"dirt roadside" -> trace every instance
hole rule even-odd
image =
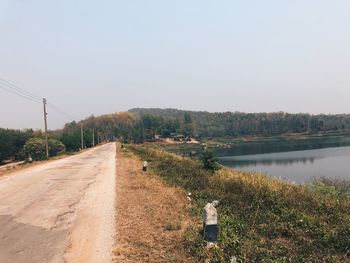
[[[4,165],[0,166],[0,176],[8,176],[17,172],[30,168],[37,166],[42,165],[46,163],[62,159],[66,158],[73,155],[69,155],[65,154],[64,155],[56,156],[49,159],[50,160],[35,161],[31,163],[27,163],[23,161],[15,163],[11,163],[7,165]]]
[[[117,209],[116,224],[116,245],[114,250],[115,258],[115,262],[194,262],[188,256],[184,248],[184,240],[183,235],[190,221],[187,211],[190,205],[185,192],[178,188],[166,186],[159,177],[148,172],[144,174],[141,170],[142,166],[142,162],[130,153],[126,151],[121,151],[117,144],[117,175],[116,186],[117,196],[116,205]]]
[[[24,161],[22,161],[14,163],[10,163],[6,165],[1,165],[0,168],[0,176],[8,176],[14,173],[33,167],[42,165],[47,163],[66,158],[92,150],[94,148],[88,148],[81,151],[67,153],[60,155],[52,157],[51,157],[47,160],[33,161],[32,163],[28,163]],[[102,144],[95,146],[98,147],[104,145]]]

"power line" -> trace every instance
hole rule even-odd
[[[0,89],[4,90],[8,92],[21,97],[30,101],[41,104],[42,103],[44,104],[44,108],[45,128],[45,133],[47,138],[47,118],[46,105],[50,107],[53,110],[60,114],[60,115],[65,117],[65,119],[70,120],[75,120],[79,119],[75,117],[70,114],[67,113],[52,103],[47,101],[45,98],[42,99],[38,96],[15,85],[5,80],[0,78]],[[46,151],[48,146],[46,139]]]
[[[9,86],[2,83],[0,83],[0,88],[8,92],[21,97],[26,99],[37,103],[41,103],[41,100],[39,99],[35,99],[37,98],[30,97],[24,94],[9,88]]]
[[[79,119],[75,117],[70,114],[69,114],[62,110],[58,107],[53,104],[54,103],[48,102],[48,106],[52,109],[56,111],[58,113],[64,116],[70,120],[73,119],[73,120],[75,119]]]
[[[38,96],[15,85],[1,78],[0,79],[0,88],[8,92],[26,99],[37,103],[42,103],[42,99]],[[52,109],[58,113],[62,115],[67,119],[78,119],[73,116],[60,109],[60,108],[54,105],[53,103],[47,102],[47,105]]]
[[[73,116],[60,109],[60,108],[51,103],[47,102],[46,98],[42,98],[42,99],[38,96],[15,85],[5,80],[0,78],[0,89],[2,89],[8,92],[34,102],[39,103],[43,103],[44,114],[45,128],[45,135],[46,153],[46,157],[49,158],[48,145],[48,137],[47,116],[46,105],[47,105],[54,110],[69,119],[78,119]],[[82,122],[81,123],[81,136],[82,150],[84,145],[83,133],[83,129]]]
[[[41,100],[41,97],[38,96],[17,86],[5,80],[0,78],[0,84],[4,85],[10,89],[27,97],[29,97],[36,100]]]

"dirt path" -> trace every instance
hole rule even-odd
[[[41,263],[80,262],[107,263],[111,261],[111,249],[113,244],[114,230],[115,174],[115,144],[111,143],[93,149],[77,155],[19,171],[0,178],[0,262],[5,263],[30,262]]]
[[[142,162],[130,154],[130,153],[117,153],[117,239],[115,251],[116,258],[116,262],[192,262],[185,256],[187,255],[183,248],[183,234],[189,220],[186,215],[189,203],[184,192],[176,188],[164,186],[160,178],[149,173],[144,174],[141,172]]]

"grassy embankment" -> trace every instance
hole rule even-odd
[[[190,212],[197,221],[196,227],[188,228],[186,235],[186,244],[191,254],[200,261],[209,258],[213,262],[227,262],[235,255],[238,262],[350,262],[350,202],[347,195],[343,192],[337,191],[337,187],[329,186],[324,182],[310,187],[291,184],[262,175],[239,172],[225,168],[213,174],[204,171],[199,162],[177,156],[160,150],[143,147],[134,146],[130,149],[144,160],[148,160],[152,171],[162,177],[168,184],[182,187],[193,194],[195,208]],[[202,208],[206,203],[216,199],[222,203],[218,206],[219,218],[219,237],[218,248],[208,251],[200,235]]]
[[[188,225],[191,221],[189,215],[182,211],[188,211],[190,204],[186,197],[185,191],[179,187],[170,187],[163,182],[160,177],[148,172],[144,174],[141,170],[142,162],[127,149],[120,149],[120,145],[118,145],[116,159],[117,163],[116,198],[116,222],[117,226],[114,253],[115,258],[113,262],[122,262],[126,263],[143,262],[183,262],[183,258],[188,262],[196,262],[196,260],[191,260],[185,248],[183,237]]]

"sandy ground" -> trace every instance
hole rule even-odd
[[[142,162],[130,153],[117,153],[117,224],[116,228],[117,234],[116,246],[114,252],[116,257],[114,262],[192,262],[187,256],[183,242],[183,234],[189,222],[187,215],[189,204],[185,192],[177,188],[166,186],[159,177],[151,174],[141,172]]]
[[[90,150],[77,155],[25,169],[0,178],[0,263],[15,263],[19,262],[34,263],[68,262],[105,263],[111,261],[111,251],[114,239],[115,207],[115,144],[111,143]]]
[[[16,162],[5,165],[1,165],[0,168],[0,174],[6,171],[8,171],[12,169],[17,169],[15,168],[21,165],[25,164],[25,162],[23,161],[19,161],[21,162]]]
[[[163,141],[161,141],[161,143],[166,144],[199,144],[200,142],[192,138],[191,141],[184,142],[176,141],[173,140],[169,138],[167,138]]]

